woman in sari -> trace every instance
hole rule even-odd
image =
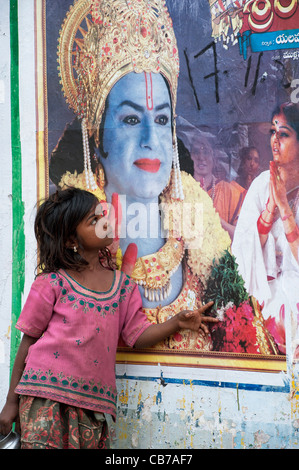
[[[251,295],[254,295],[263,307],[264,318],[268,319],[267,323],[282,353],[286,353],[286,346],[284,326],[285,313],[290,312],[295,322],[294,332],[298,327],[297,322],[299,296],[298,292],[299,274],[298,254],[299,244],[299,213],[298,209],[299,195],[299,109],[298,105],[291,103],[285,103],[274,110],[271,122],[271,148],[274,160],[270,162],[270,169],[262,173],[252,182],[244,201],[235,233],[232,249],[237,261],[247,289]],[[294,336],[293,348],[296,349],[298,342],[298,331]]]

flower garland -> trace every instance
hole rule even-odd
[[[218,262],[214,262],[212,268],[210,277],[207,283],[207,288],[203,298],[205,302],[213,300],[214,304],[212,308],[220,322],[211,325],[210,331],[213,343],[213,349],[217,351],[228,352],[254,354],[277,354],[277,348],[264,320],[262,314],[261,309],[253,297],[250,298],[245,288],[244,281],[238,272],[238,266],[234,257],[227,249]]]
[[[99,200],[100,201],[106,200],[106,196],[104,191],[99,188],[97,184],[94,189],[87,188],[86,183],[85,171],[81,172],[83,173],[78,174],[76,170],[74,171],[76,172],[72,173],[70,171],[66,171],[61,178],[61,179],[58,185],[62,189],[66,189],[70,187],[75,187],[81,189],[86,190],[94,194]]]
[[[173,200],[170,195],[172,191],[168,187],[161,196],[161,201],[164,214],[164,219],[163,221],[164,229],[169,231],[172,235],[176,235],[179,227],[187,249],[187,262],[193,273],[199,277],[205,289],[209,277],[214,260],[218,261],[225,251],[230,247],[231,241],[228,233],[222,228],[219,215],[216,212],[210,197],[201,187],[199,183],[189,174],[182,171],[181,174],[184,196],[184,201]]]
[[[229,302],[226,306],[218,310],[218,317],[221,321],[211,327],[211,332],[213,343],[213,349],[219,351],[225,352],[246,353],[257,354],[261,353],[257,337],[257,330],[254,324],[254,315],[253,310],[249,302],[245,301],[238,306],[234,305],[233,302]]]

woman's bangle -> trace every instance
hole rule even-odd
[[[268,225],[272,225],[273,223],[273,217],[270,222],[265,221],[262,216],[264,211],[263,211],[261,215],[260,214],[260,218],[264,224]]]
[[[295,241],[299,238],[299,230],[297,226],[298,225],[296,225],[293,231],[287,234],[285,234],[286,237],[288,242],[291,243]]]
[[[264,220],[263,222],[262,214],[261,214],[257,222],[257,226],[258,232],[260,235],[267,235],[270,231],[271,230],[273,221],[269,223],[266,224],[268,224],[266,227],[265,222]]]
[[[284,221],[290,218],[293,214],[292,212],[288,214],[283,217],[282,216],[282,221]]]

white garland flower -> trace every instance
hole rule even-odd
[[[170,236],[182,236],[188,251],[188,257],[187,261],[193,273],[199,277],[203,284],[204,288],[210,275],[212,265],[214,260],[217,262],[226,249],[230,249],[231,240],[228,233],[222,228],[219,215],[215,210],[211,198],[201,187],[199,183],[190,175],[182,171],[181,173],[184,195],[184,200],[180,201],[171,199],[170,194],[170,189],[164,192],[161,197],[164,219],[163,221],[164,229],[168,231]]]
[[[63,190],[68,188],[73,187],[80,189],[86,190],[92,193],[101,201],[106,200],[106,196],[104,191],[102,190],[101,190],[97,185],[95,190],[92,190],[86,187],[86,184],[85,171],[81,172],[83,173],[78,174],[76,170],[74,171],[76,172],[72,173],[70,171],[66,171],[63,175],[58,185]]]

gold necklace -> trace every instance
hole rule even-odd
[[[178,268],[182,260],[184,253],[184,241],[180,238],[169,238],[163,247],[156,252],[155,253],[138,258],[133,272],[131,276],[136,283],[144,288],[144,297],[150,301],[157,301],[166,299],[170,295],[171,289],[171,283],[170,278]]]

